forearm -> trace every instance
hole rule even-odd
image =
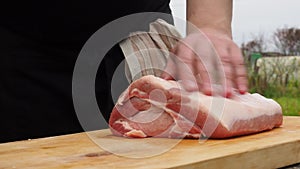
[[[214,31],[216,31],[225,35],[231,38],[232,36],[231,28],[232,14],[232,0],[187,0],[187,20],[197,27],[201,29],[202,30],[213,31],[210,33],[214,33]],[[190,25],[189,27],[188,25],[188,32],[192,32],[193,30]]]

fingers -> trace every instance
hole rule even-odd
[[[248,89],[247,85],[248,81],[247,75],[242,54],[239,48],[236,44],[231,41],[230,42],[228,46],[229,47],[225,47],[220,44],[220,45],[216,47],[216,49],[219,55],[220,60],[219,64],[221,69],[224,73],[221,72],[222,85],[224,86],[224,97],[230,98],[232,95],[234,87],[236,89],[242,94],[246,93]]]
[[[234,87],[242,94],[246,93],[248,89],[248,82],[246,70],[241,52],[238,46],[232,41],[227,39],[211,38],[213,43],[214,49],[200,43],[201,38],[197,37],[190,37],[184,40],[188,42],[186,43],[183,41],[179,42],[170,55],[164,73],[162,73],[161,77],[167,80],[180,80],[184,88],[189,91],[199,90],[207,95],[221,95],[228,98],[232,96]],[[215,93],[212,86],[217,83],[222,85],[223,88],[221,93]]]
[[[212,80],[211,80],[213,77],[212,73],[209,73],[209,69],[210,65],[208,64],[204,64],[203,60],[200,59],[202,58],[198,56],[197,67],[197,72],[198,84],[200,84],[200,88],[203,93],[210,96],[213,95],[212,82]]]
[[[212,55],[210,50],[199,50],[193,49],[183,42],[179,42],[177,46],[173,49],[174,54],[170,55],[165,71],[161,76],[164,79],[169,80],[171,79],[180,80],[183,87],[188,91],[196,91],[198,90],[202,92],[207,95],[213,95],[212,83],[216,77],[214,77],[216,73],[217,69],[212,66],[211,59],[208,58]],[[203,54],[200,56],[197,55],[196,52]]]
[[[233,58],[234,58],[232,62],[233,62],[233,66],[232,66],[234,70],[234,75],[235,79],[233,81],[235,85],[235,89],[236,87],[242,95],[248,91],[248,81],[247,74],[244,62],[241,51],[234,43],[233,46],[229,49],[231,50],[230,52]]]
[[[233,59],[228,49],[228,44],[223,41],[221,42],[215,42],[213,51],[211,53],[209,58],[211,59],[214,64],[207,69],[213,69],[209,71],[210,79],[211,80],[213,84],[218,84],[222,86],[218,88],[216,88],[216,93],[213,94],[216,95],[220,95],[224,97],[229,98],[232,96],[233,90],[234,73],[232,67],[232,61]]]
[[[224,51],[226,52],[220,54],[220,58],[222,69],[224,73],[222,74],[220,71],[221,75],[221,80],[223,85],[224,91],[224,97],[229,98],[232,96],[232,90],[234,78],[233,70],[232,69],[232,65],[231,63],[232,59],[227,51]]]
[[[196,76],[194,75],[196,71],[195,64],[195,59],[194,53],[187,45],[182,42],[180,42],[173,50],[175,55],[173,56],[173,60],[176,64],[176,71],[177,69],[176,76],[176,80],[181,80],[184,88],[189,91],[192,91],[199,90]]]

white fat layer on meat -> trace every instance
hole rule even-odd
[[[123,128],[126,130],[133,130],[135,129],[131,127],[128,122],[120,119],[114,122],[114,123],[118,124],[122,124]]]
[[[185,131],[184,135],[191,138],[200,138],[202,136],[200,134],[196,134],[186,133]]]
[[[135,115],[129,118],[129,120],[140,123],[148,123],[153,121],[160,117],[163,112],[164,114],[164,109],[162,109],[162,108],[151,105],[152,106],[148,109],[144,111],[139,111],[139,113],[135,114]]]
[[[130,131],[125,133],[124,135],[130,137],[130,136],[134,136],[137,137],[135,136],[142,137],[147,137],[147,136],[143,131],[134,129],[135,128],[132,128],[128,122],[120,119],[116,121],[115,122],[115,123],[120,124],[122,125],[125,130],[130,130]]]
[[[137,92],[142,95],[147,95],[147,93],[138,89],[139,88],[135,88],[131,90],[131,93]]]
[[[262,114],[270,116],[277,114],[281,114],[281,108],[279,104],[272,99],[268,99],[258,94],[243,94],[245,95],[236,94],[232,99],[228,99],[223,97],[218,97],[206,96],[201,94],[199,99],[199,92],[194,92],[189,95],[189,97],[192,101],[190,102],[194,102],[196,101],[200,102],[200,106],[208,110],[201,110],[217,119],[223,126],[229,130],[231,129],[233,125],[236,121],[245,120],[250,120],[257,117],[260,117]],[[189,104],[192,105],[194,104]]]
[[[128,137],[133,137],[131,136],[138,137],[144,138],[148,136],[143,132],[144,131],[134,129],[130,131],[125,133],[124,135]]]
[[[159,85],[163,86],[164,90],[169,90],[173,88],[181,88],[181,87],[177,82],[173,81],[167,81],[163,79],[155,77],[156,76],[150,75],[146,78],[155,78],[156,83],[161,84]],[[118,103],[116,104],[123,105],[124,101],[126,101],[126,97],[128,96],[129,92],[128,87],[120,96],[117,102]],[[136,92],[142,95],[148,94],[147,93],[137,88],[135,88],[131,90],[131,93]]]

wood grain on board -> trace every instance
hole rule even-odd
[[[103,130],[86,133],[82,133],[60,136],[15,142],[0,144],[0,168],[72,168],[145,168],[184,168],[188,169],[195,168],[232,168],[277,168],[300,162],[300,117],[284,117],[284,123],[282,127],[269,131],[247,136],[221,140],[185,140],[156,138],[138,139],[129,139],[112,136],[109,130]]]

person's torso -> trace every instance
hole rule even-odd
[[[22,35],[44,42],[65,44],[63,43],[81,43],[89,37],[97,30],[109,22],[123,16],[130,14],[142,12],[159,12],[170,13],[169,2],[171,0],[157,0],[153,1],[149,0],[117,0],[101,1],[97,0],[85,1],[58,1],[60,0],[44,1],[31,0],[27,1],[17,1],[19,2],[10,1],[5,4],[1,4],[0,9],[0,25],[8,28]]]

